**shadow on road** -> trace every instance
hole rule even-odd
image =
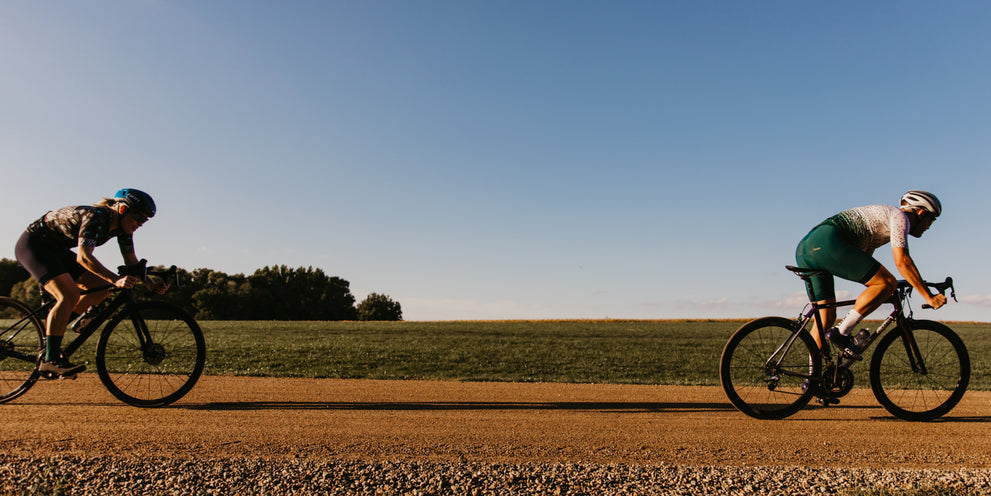
[[[176,405],[177,408],[196,410],[235,411],[278,410],[309,410],[432,411],[461,410],[465,411],[482,410],[553,410],[596,411],[612,413],[670,412],[710,412],[735,410],[729,403],[669,403],[625,402],[281,402],[247,401],[245,402],[216,402],[197,404]]]

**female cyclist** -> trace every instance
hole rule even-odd
[[[134,232],[156,213],[155,203],[148,194],[136,189],[126,188],[93,206],[70,206],[49,212],[31,224],[16,243],[16,258],[46,292],[55,297],[55,303],[47,316],[46,347],[39,370],[58,376],[72,376],[84,370],[85,366],[72,364],[61,357],[61,344],[68,323],[87,308],[97,304],[109,295],[109,290],[90,293],[81,297],[80,288],[91,289],[110,283],[119,288],[131,288],[139,282],[160,294],[167,290],[167,284],[130,276],[120,276],[105,267],[93,254],[95,248],[116,237],[125,263],[130,266],[139,262],[135,254],[132,236]],[[78,252],[70,251],[74,246]]]

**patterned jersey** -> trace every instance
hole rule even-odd
[[[112,238],[117,237],[122,254],[134,254],[133,237],[118,230],[111,231],[112,214],[110,208],[87,206],[68,206],[57,210],[48,212],[41,218],[30,225],[28,231],[39,234],[48,242],[67,249],[79,246],[96,247],[104,244]]]
[[[877,248],[889,242],[893,248],[899,247],[906,248],[909,229],[909,222],[907,216],[898,207],[885,205],[872,205],[846,210],[822,222],[838,228],[852,245],[868,253],[872,253]]]

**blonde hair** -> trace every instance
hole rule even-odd
[[[92,206],[96,207],[113,207],[118,203],[119,203],[117,200],[108,198],[105,198],[98,203]]]

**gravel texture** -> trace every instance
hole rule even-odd
[[[234,459],[139,460],[104,457],[88,458],[61,456],[38,459],[0,455],[0,488],[6,493],[85,495],[122,494],[172,495],[297,494],[388,495],[623,495],[656,494],[686,495],[703,494],[750,495],[855,494],[858,489],[884,489],[902,491],[917,488],[941,489],[943,494],[988,494],[991,490],[991,470],[864,470],[788,467],[697,467],[674,465],[638,465],[567,463],[554,464],[540,463],[505,464],[390,461],[321,461]]]
[[[76,380],[39,383],[24,396],[0,407],[0,496],[17,494],[112,495],[177,494],[269,495],[350,494],[362,495],[701,494],[740,495],[836,494],[855,496],[935,496],[991,494],[991,436],[986,435],[991,416],[991,392],[973,391],[946,418],[926,423],[900,421],[879,407],[869,390],[855,390],[836,408],[811,407],[783,421],[757,421],[733,409],[719,387],[485,383],[205,377],[189,395],[170,408],[144,409],[125,406],[108,394],[94,374]]]

